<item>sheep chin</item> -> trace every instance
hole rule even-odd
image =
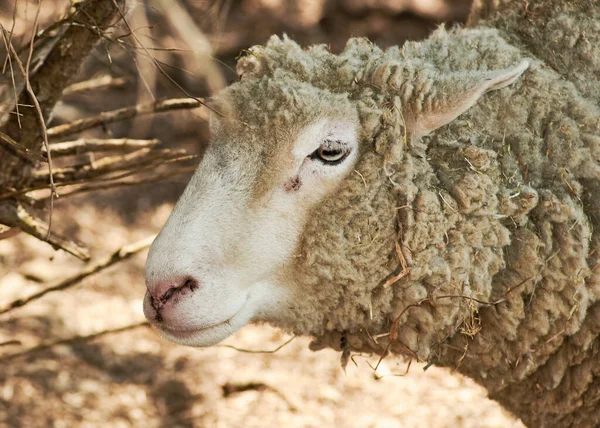
[[[254,314],[254,307],[246,302],[242,307],[230,317],[223,321],[207,327],[203,326],[198,328],[188,327],[184,329],[179,329],[173,328],[164,323],[153,323],[153,324],[160,336],[168,340],[182,345],[196,347],[206,347],[214,345],[226,339],[248,323],[252,318]]]

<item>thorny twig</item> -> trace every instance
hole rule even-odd
[[[389,340],[383,352],[382,352],[378,361],[374,367],[367,361],[368,366],[375,371],[377,371],[380,365],[385,358],[389,355],[389,351],[393,343],[399,344],[411,357],[407,369],[407,373],[413,358],[419,362],[423,361],[418,357],[417,353],[412,350],[396,338],[395,340]]]
[[[154,92],[157,88],[159,72],[155,66],[144,69],[139,65],[143,57],[147,51],[134,49],[133,52],[129,49],[123,47],[125,51],[130,57],[138,72],[137,87],[136,91],[137,95],[137,99],[136,104],[149,101],[155,101],[157,97]],[[146,29],[149,31],[152,27],[149,22],[146,11],[142,9],[139,13],[133,14],[131,17],[134,21],[136,25],[136,30]],[[147,134],[149,130],[150,122],[142,121],[139,117],[133,119],[132,126],[141,134]],[[153,48],[155,41],[154,37],[148,37],[146,43],[149,43]]]
[[[87,342],[106,335],[115,334],[136,329],[142,327],[149,327],[149,322],[140,322],[137,323],[117,328],[104,330],[99,332],[87,335],[80,335],[39,345],[17,353],[10,354],[0,357],[0,361],[7,361],[26,356],[50,349],[51,348],[60,345],[71,345],[84,342]]]
[[[156,235],[153,235],[137,242],[124,246],[113,253],[109,256],[87,266],[82,270],[76,274],[60,281],[55,285],[44,289],[27,297],[13,301],[5,307],[0,310],[0,314],[6,313],[16,308],[22,307],[30,302],[38,299],[49,293],[59,291],[74,286],[84,279],[109,267],[117,263],[125,260],[150,246]]]
[[[46,241],[50,238],[54,205],[54,198],[58,196],[54,183],[52,171],[52,161],[51,150],[49,144],[45,119],[40,105],[31,85],[29,77],[30,68],[35,38],[37,32],[39,15],[41,8],[41,0],[38,0],[38,6],[34,20],[31,37],[24,78],[25,78],[26,90],[29,94],[38,115],[39,125],[42,131],[43,143],[46,150],[46,155],[48,167],[48,172],[50,187],[50,207],[48,215],[48,223]],[[22,71],[22,65],[13,47],[9,44],[16,58],[15,59],[19,67]]]

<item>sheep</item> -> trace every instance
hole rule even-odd
[[[224,339],[249,322],[266,322],[295,334],[313,336],[312,349],[335,348],[347,359],[350,352],[392,353],[457,370],[481,383],[491,396],[531,427],[597,426],[600,420],[600,249],[600,5],[593,0],[520,2],[515,0],[481,1],[475,4],[467,28],[437,29],[428,39],[382,50],[364,39],[352,39],[338,56],[320,44],[304,50],[287,37],[273,36],[265,46],[255,46],[237,62],[240,80],[218,94],[212,102],[211,141],[198,169],[148,253],[144,313],[161,335],[180,344],[207,347]]]

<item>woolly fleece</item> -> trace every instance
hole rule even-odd
[[[224,91],[215,102],[246,127],[250,145],[325,115],[357,115],[361,125],[361,157],[354,173],[347,176],[339,189],[315,209],[307,223],[295,258],[281,275],[294,284],[298,298],[280,327],[297,334],[314,335],[313,349],[328,347],[359,352],[396,353],[456,369],[483,384],[493,396],[530,426],[596,426],[600,418],[600,274],[598,269],[600,241],[600,7],[597,1],[477,2],[468,29],[438,29],[428,40],[382,50],[363,39],[352,39],[338,56],[322,45],[303,49],[286,37],[272,37],[266,46],[253,47],[237,64],[242,80]],[[517,81],[502,89],[484,94],[474,107],[449,124],[421,138],[408,132],[416,118],[453,106],[465,93],[495,76],[499,71],[517,67],[526,59],[531,65]],[[405,274],[390,287],[383,284],[401,272]]]

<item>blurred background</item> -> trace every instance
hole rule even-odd
[[[0,315],[0,426],[15,427],[57,426],[244,427],[272,426],[441,427],[519,427],[523,426],[486,397],[485,391],[472,382],[446,370],[414,364],[407,373],[407,361],[386,358],[375,372],[369,365],[377,364],[377,357],[359,356],[343,372],[338,353],[331,351],[309,352],[307,338],[298,338],[275,353],[250,353],[222,346],[205,349],[184,348],[162,340],[147,326],[14,356],[37,345],[131,325],[144,320],[141,303],[145,291],[143,267],[146,253],[142,252],[64,291],[51,293],[34,302]],[[349,37],[367,37],[382,47],[424,38],[441,23],[451,26],[465,21],[471,0],[148,0],[128,3],[127,18],[131,28],[117,27],[100,42],[74,81],[103,77],[109,83],[94,90],[75,90],[67,92],[53,113],[52,126],[110,110],[167,97],[207,96],[235,80],[235,57],[252,45],[265,43],[271,35],[285,33],[302,44],[326,43],[334,53],[342,49]],[[89,249],[93,261],[159,231],[199,159],[161,167],[174,173],[162,181],[101,189],[79,194],[76,188],[60,188],[53,214],[53,228]],[[16,236],[0,240],[0,307],[39,291],[85,268],[85,263],[22,232]],[[205,111],[201,108],[139,117],[86,131],[79,137],[159,139],[162,146],[200,156],[209,137]],[[26,46],[31,36],[38,1],[6,0],[0,2],[0,24],[13,31],[13,45]],[[274,350],[290,337],[267,326],[248,326],[224,343],[248,350]],[[39,12],[40,29],[52,24],[69,12],[70,0],[43,0]],[[47,190],[32,192],[34,198],[44,200]],[[81,162],[94,161],[84,153]],[[11,77],[5,72],[3,84]]]

